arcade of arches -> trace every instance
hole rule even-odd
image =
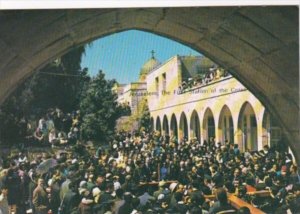
[[[270,114],[263,107],[259,110],[260,112],[255,113],[250,103],[246,101],[241,108],[236,114],[231,114],[231,111],[225,103],[220,112],[213,112],[210,107],[207,107],[204,113],[200,110],[194,109],[189,118],[186,117],[187,113],[183,112],[179,115],[174,113],[170,115],[157,116],[156,121],[156,126],[154,126],[154,120],[151,116],[151,127],[155,130],[160,132],[164,136],[174,136],[178,139],[193,140],[197,140],[203,143],[203,141],[213,138],[218,142],[236,142],[244,152],[246,149],[253,150],[263,149],[261,148],[265,145],[270,145],[272,146],[276,144],[281,143],[284,137],[281,129],[275,121],[271,119]],[[258,128],[257,122],[259,115],[263,115],[263,117],[260,121],[260,128]],[[176,120],[176,115],[180,116],[180,120]],[[164,118],[162,124],[160,117]],[[219,111],[216,107],[214,111]]]
[[[299,164],[300,162],[299,106],[299,8],[295,6],[269,6],[265,7],[227,7],[161,8],[105,9],[81,10],[56,10],[0,11],[0,104],[4,101],[17,86],[21,85],[22,81],[50,61],[65,53],[73,47],[116,32],[133,29],[144,30],[176,40],[197,50],[228,70],[252,92],[256,95],[283,129],[289,144]],[[229,112],[225,109],[222,117],[224,122],[215,121],[219,117],[213,109],[207,116],[207,122],[203,121],[204,110],[194,109],[198,114],[200,125],[200,131],[196,128],[197,119],[190,120],[190,115],[185,112],[186,121],[181,115],[167,115],[169,130],[176,130],[180,127],[187,125],[193,127],[184,130],[190,135],[195,135],[201,131],[208,130],[213,133],[212,127],[225,126],[223,131],[215,130],[216,137],[221,133],[223,138],[231,133],[230,119],[224,119]],[[238,127],[243,128],[247,124],[255,125],[251,108],[245,106],[242,110],[247,116],[233,118],[233,132],[235,133]],[[247,143],[262,131],[257,130],[257,134],[251,129],[247,135]],[[272,125],[272,119],[265,118],[265,127],[267,129],[268,120]],[[265,137],[261,144],[269,138]],[[164,116],[159,115],[162,121]]]

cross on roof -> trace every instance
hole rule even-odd
[[[152,57],[153,58],[154,58],[154,54],[155,54],[154,50],[151,51]]]

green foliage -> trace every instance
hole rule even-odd
[[[145,100],[144,103],[142,110],[140,121],[140,129],[144,131],[149,132],[150,130],[150,118],[151,120],[150,112],[148,106],[147,100]]]
[[[57,107],[64,112],[70,112],[80,108],[83,116],[83,122],[82,127],[84,139],[88,139],[105,142],[113,135],[116,121],[121,115],[126,115],[130,114],[130,107],[117,105],[117,95],[112,92],[112,88],[116,82],[113,80],[106,80],[104,75],[101,71],[95,78],[91,79],[87,73],[87,69],[81,69],[81,57],[84,53],[84,47],[79,47],[72,50],[58,59],[48,64],[36,74],[24,81],[10,97],[6,101],[1,107],[0,112],[0,142],[12,144],[19,143],[22,139],[20,119],[24,116],[32,116],[35,121],[41,116],[45,114],[48,109]]]
[[[117,127],[119,131],[123,131],[122,130],[129,132],[136,131],[149,131],[150,129],[150,112],[148,107],[148,103],[146,98],[144,98],[139,101],[137,109],[128,117],[121,118]]]
[[[65,112],[69,112],[79,107],[79,96],[85,83],[88,81],[87,70],[82,71],[80,66],[81,60],[81,56],[84,52],[84,47],[80,47],[73,50],[61,57],[59,64],[55,64],[53,63],[49,64],[38,73],[36,78],[38,83],[33,89],[35,97],[34,102],[31,104],[41,109],[47,109],[51,107],[55,106],[61,109]]]
[[[86,84],[89,80],[86,69],[81,70],[81,57],[86,49],[82,46],[75,48],[55,61],[48,64],[38,72],[29,78],[25,80],[1,106],[0,113],[0,141],[12,144],[13,143],[17,143],[20,139],[19,133],[20,129],[19,121],[24,116],[28,116],[39,117],[39,115],[44,114],[47,109],[57,107],[66,112],[69,112],[78,108],[80,95],[84,89]]]
[[[80,110],[83,116],[83,121],[81,126],[84,138],[90,140],[94,140],[97,142],[104,143],[108,141],[113,136],[115,127],[116,121],[120,116],[124,114],[124,110],[122,106],[118,105],[117,100],[117,94],[113,93],[112,89],[115,83],[115,80],[105,80],[105,74],[101,71],[99,71],[98,75],[92,79],[83,94],[80,104]]]

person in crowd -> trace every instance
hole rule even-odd
[[[52,115],[51,114],[47,114],[46,118],[47,118],[46,122],[46,126],[48,130],[48,134],[51,130],[55,129],[55,125],[53,119],[52,120]]]
[[[78,206],[80,202],[80,197],[77,190],[76,185],[75,183],[71,182],[69,183],[68,184],[68,189],[67,191],[63,193],[62,200],[62,201],[59,208],[61,214],[77,214],[78,208]]]
[[[120,207],[124,205],[125,201],[123,198],[124,191],[122,190],[124,189],[119,188],[121,189],[117,189],[116,192],[116,197],[114,201],[114,203],[111,210],[112,212],[112,213],[116,214],[119,213]]]
[[[44,179],[40,178],[38,180],[37,186],[34,190],[33,192],[33,196],[32,201],[33,201],[34,209],[36,214],[47,214],[49,209],[49,206],[48,193],[46,192]]]
[[[19,176],[17,163],[13,161],[11,161],[10,166],[7,173],[5,182],[4,183],[8,190],[7,193],[7,198],[9,206],[10,213],[14,212],[15,213],[17,212],[17,208],[20,203],[21,199],[20,196],[21,188],[20,190],[21,182],[21,177]]]
[[[37,143],[34,144],[42,146],[44,145],[44,143],[46,137],[42,130],[39,128],[37,128],[33,135],[34,138]]]
[[[9,208],[7,196],[8,190],[5,186],[1,188],[0,201],[0,214],[8,214],[9,212]]]
[[[50,130],[48,137],[48,142],[53,146],[57,145],[59,143],[59,139],[58,139],[56,134],[56,130],[54,128]]]
[[[294,164],[293,163],[290,167],[290,172],[289,179],[290,177],[289,183],[294,184],[299,184],[300,182],[300,176],[298,172],[298,167]]]
[[[33,170],[30,170],[28,173],[28,177],[27,179],[26,186],[28,190],[28,198],[27,200],[28,208],[27,210],[31,211],[33,214],[35,211],[33,203],[33,192],[37,186],[36,179],[37,179],[36,174]],[[36,164],[32,164],[33,167]]]
[[[225,189],[223,188],[218,188],[216,192],[216,197],[217,201],[210,207],[209,212],[211,214],[215,214],[222,211],[227,211],[232,210],[232,214],[233,213],[235,212],[235,208],[231,206],[228,202],[227,193]]]
[[[48,185],[50,189],[49,206],[52,212],[53,213],[57,213],[60,205],[61,203],[60,195],[61,177],[59,172],[56,172],[49,181],[49,183]]]
[[[133,198],[131,192],[125,192],[123,197],[124,199],[124,203],[120,208],[118,214],[130,214],[133,210],[134,209],[133,206],[132,202]]]
[[[58,134],[58,139],[57,137],[59,144],[60,145],[64,145],[68,143],[68,141],[66,133],[64,131],[60,131]]]
[[[47,135],[48,130],[47,127],[47,123],[44,116],[42,116],[40,120],[38,122],[38,127],[37,128],[45,135]]]

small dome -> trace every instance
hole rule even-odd
[[[146,76],[149,72],[155,68],[160,65],[160,63],[154,56],[153,54],[152,56],[142,67],[140,71],[140,78],[138,78],[142,81],[144,81],[146,77]]]

